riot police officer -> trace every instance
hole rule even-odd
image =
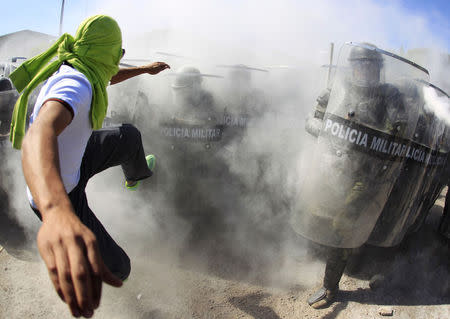
[[[225,163],[217,155],[223,146],[222,141],[223,128],[220,122],[221,113],[218,108],[213,94],[204,87],[205,78],[221,78],[221,76],[202,73],[197,67],[189,66],[183,66],[175,73],[171,84],[172,100],[172,106],[165,108],[165,113],[159,115],[159,130],[162,137],[159,142],[157,154],[164,155],[163,167],[160,171],[164,172],[161,178],[177,214],[189,221],[192,226],[191,237],[188,241],[200,238],[204,232],[210,232],[221,220],[217,199],[222,192],[224,185],[222,176],[226,171]]]
[[[438,227],[438,232],[445,238],[450,242],[450,158],[447,154],[447,160],[441,177],[442,185],[447,185],[447,191],[445,199],[445,202],[443,210],[443,214],[440,220]],[[447,139],[450,138],[446,136]],[[447,144],[449,141],[447,140]]]
[[[11,116],[13,109],[15,101],[18,96],[17,91],[15,91],[10,80],[8,78],[1,76],[0,79],[0,135],[2,136],[9,133]]]
[[[235,65],[221,65],[221,67],[225,67],[229,69],[227,77],[228,81],[227,95],[226,98],[227,111],[233,114],[235,113],[241,116],[247,116],[249,120],[261,117],[268,111],[268,106],[267,99],[262,91],[258,89],[256,89],[252,83],[252,73],[257,72],[262,72],[267,73],[267,70],[251,67],[241,64]]]
[[[214,98],[212,94],[203,88],[202,83],[204,77],[209,75],[200,73],[198,68],[190,66],[184,66],[177,71],[175,78],[171,86],[172,87],[173,101],[175,106],[180,113],[187,116],[204,118],[206,113],[210,116],[212,112],[214,112],[216,107]]]
[[[406,115],[401,93],[392,85],[382,83],[383,58],[374,45],[366,44],[352,47],[348,57],[351,73],[342,93],[336,92],[341,97],[339,101],[339,115],[347,120],[362,123],[369,129],[381,131],[394,135],[400,134],[405,128]],[[327,226],[328,232],[335,234],[336,240],[333,246],[325,247],[328,251],[323,286],[307,300],[313,308],[322,308],[331,304],[339,288],[339,283],[349,258],[354,248],[345,248],[352,245],[343,243],[343,238],[352,237],[347,233],[355,231],[351,224],[353,219],[357,218],[366,205],[365,203],[373,201],[368,190],[376,188],[379,181],[385,179],[379,174],[384,174],[375,161],[369,163],[359,160],[356,152],[348,151],[348,156],[353,158],[348,162],[353,164],[351,172],[352,176],[347,176],[349,182],[348,187],[342,186],[346,193],[342,195],[341,207],[337,209],[332,223]],[[322,120],[329,104],[330,90],[327,90],[319,96],[317,105],[313,116],[307,119],[305,128],[311,135],[318,136],[322,128]],[[336,174],[345,175],[345,172],[336,172]]]
[[[11,254],[18,257],[23,256],[23,250],[28,243],[26,237],[25,230],[16,220],[11,214],[11,208],[8,191],[12,186],[14,181],[12,173],[3,164],[0,168],[0,244]],[[15,102],[19,96],[8,77],[0,76],[0,158],[4,159],[10,149],[9,144],[7,146],[9,134],[12,114]]]

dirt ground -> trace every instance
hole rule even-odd
[[[425,224],[419,231],[408,238],[398,247],[388,248],[365,247],[354,255],[341,281],[341,289],[336,302],[326,309],[314,310],[305,301],[321,283],[324,267],[323,258],[318,254],[305,253],[301,250],[281,255],[278,263],[262,264],[255,269],[231,257],[217,246],[215,258],[208,257],[209,262],[200,264],[195,261],[204,257],[199,249],[196,253],[173,255],[161,247],[162,243],[155,244],[149,250],[130,250],[133,268],[131,276],[120,290],[105,286],[101,305],[95,314],[94,318],[135,318],[139,319],[186,318],[261,318],[268,319],[291,318],[382,318],[380,311],[391,313],[393,318],[450,318],[450,256],[449,243],[436,232],[443,205],[442,195],[432,210]],[[70,318],[68,309],[58,298],[52,287],[44,266],[36,252],[33,241],[31,248],[19,250],[0,248],[0,318]],[[369,287],[369,279],[375,274],[382,276],[375,290]]]

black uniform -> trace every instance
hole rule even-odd
[[[326,192],[328,195],[326,200],[333,202],[333,196],[337,196],[335,214],[331,220],[323,219],[322,223],[329,223],[325,228],[335,234],[335,247],[327,247],[327,259],[323,287],[308,299],[308,303],[315,308],[326,306],[333,300],[338,289],[339,283],[353,248],[345,248],[347,238],[351,238],[355,231],[353,222],[374,203],[374,190],[380,190],[388,177],[390,170],[389,165],[382,161],[372,160],[367,161],[367,156],[356,151],[343,149],[340,144],[335,153],[345,152],[345,159],[342,165],[351,165],[351,167],[341,167],[344,171],[339,171],[339,154],[336,158],[337,169],[334,174],[343,177],[342,185],[339,190],[330,189]],[[397,88],[391,85],[380,83],[380,70],[383,64],[382,55],[376,51],[367,49],[363,47],[354,47],[351,52],[349,58],[352,69],[352,78],[347,84],[344,95],[339,105],[338,115],[350,121],[363,124],[367,128],[388,133],[394,135],[402,133],[406,125],[406,114],[402,96]],[[330,90],[327,89],[318,97],[314,115],[307,119],[305,127],[310,134],[318,136],[322,128],[322,120],[327,109]],[[333,153],[334,147],[332,141],[329,146]]]
[[[25,230],[17,221],[13,215],[9,194],[14,184],[14,177],[11,171],[4,165],[0,165],[0,244],[7,249],[9,253],[13,254],[18,253],[27,245],[27,239]],[[4,159],[11,148],[9,144],[9,134],[12,114],[15,103],[18,97],[18,93],[13,87],[9,79],[5,77],[0,77],[0,158]]]

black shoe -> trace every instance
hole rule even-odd
[[[334,289],[332,290],[324,288],[326,287],[321,287],[318,291],[313,294],[308,300],[308,304],[312,307],[316,309],[325,308],[329,306],[334,300],[338,289]]]

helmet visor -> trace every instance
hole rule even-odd
[[[375,86],[379,83],[380,79],[380,66],[381,68],[380,62],[376,60],[364,59],[355,60],[351,61],[352,73],[352,80],[355,85],[365,87],[370,87]]]

